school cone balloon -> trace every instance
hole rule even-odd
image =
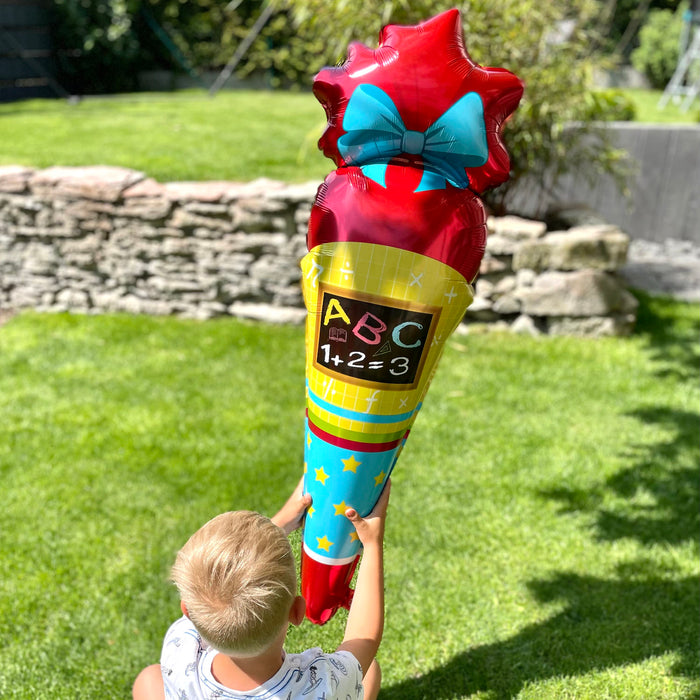
[[[339,607],[348,607],[352,598],[350,583],[359,555],[359,541],[344,511],[351,505],[364,517],[375,505],[413,425],[447,340],[473,299],[473,286],[486,245],[486,213],[477,193],[506,180],[510,163],[499,133],[504,120],[516,108],[524,89],[520,80],[504,69],[482,68],[472,62],[463,46],[459,11],[453,9],[415,27],[389,26],[382,31],[377,50],[353,43],[343,66],[323,69],[314,80],[314,93],[325,108],[329,124],[318,145],[338,166],[320,186],[310,217],[307,254],[302,261],[304,299],[308,312],[306,331],[306,384],[305,489],[314,500],[305,521],[302,551],[302,592],[307,602],[307,618],[320,625],[328,621]]]

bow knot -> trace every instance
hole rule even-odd
[[[422,153],[425,145],[425,133],[417,131],[406,130],[402,136],[402,141],[401,146],[402,152],[413,155],[418,155]]]
[[[344,133],[338,140],[339,151],[346,164],[360,166],[366,176],[385,187],[386,168],[392,159],[403,153],[422,156],[424,168],[423,177],[415,192],[445,188],[447,181],[458,188],[467,188],[470,184],[464,168],[482,166],[488,160],[488,148],[484,118],[483,102],[476,92],[467,93],[446,111],[424,132],[407,129],[393,101],[382,89],[370,84],[360,84],[354,91],[348,103],[343,120]]]

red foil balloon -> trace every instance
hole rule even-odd
[[[320,187],[310,217],[307,255],[302,262],[304,295],[307,308],[307,414],[305,488],[315,500],[306,520],[302,556],[302,593],[307,601],[307,618],[324,624],[340,606],[349,607],[352,595],[349,586],[360,548],[343,510],[352,504],[363,517],[371,510],[393,468],[424,397],[449,334],[458,325],[474,295],[471,285],[478,273],[486,242],[486,214],[478,194],[507,180],[510,162],[501,138],[501,126],[519,103],[524,84],[505,69],[480,67],[471,60],[463,45],[460,12],[451,10],[416,26],[388,26],[381,31],[378,49],[352,43],[343,66],[323,69],[314,80],[313,91],[325,109],[328,125],[318,145],[337,166]]]

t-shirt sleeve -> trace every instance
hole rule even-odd
[[[178,700],[183,697],[192,698],[199,698],[198,660],[202,652],[202,641],[189,620],[184,617],[172,624],[166,635],[163,644],[160,661],[166,699]]]
[[[362,669],[358,661],[350,651],[338,651],[327,655],[329,666],[332,697],[341,700],[362,700],[364,696],[364,689],[362,683]]]

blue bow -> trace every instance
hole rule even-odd
[[[343,121],[343,129],[347,132],[338,139],[339,152],[348,165],[361,166],[364,175],[386,188],[385,178],[387,166],[390,160],[401,154],[420,155],[424,163],[424,174],[415,192],[446,188],[446,181],[461,189],[470,186],[464,168],[483,165],[489,157],[482,99],[476,92],[467,93],[438,118],[425,132],[407,130],[392,99],[382,89],[370,84],[360,84],[354,91],[347,105]]]

